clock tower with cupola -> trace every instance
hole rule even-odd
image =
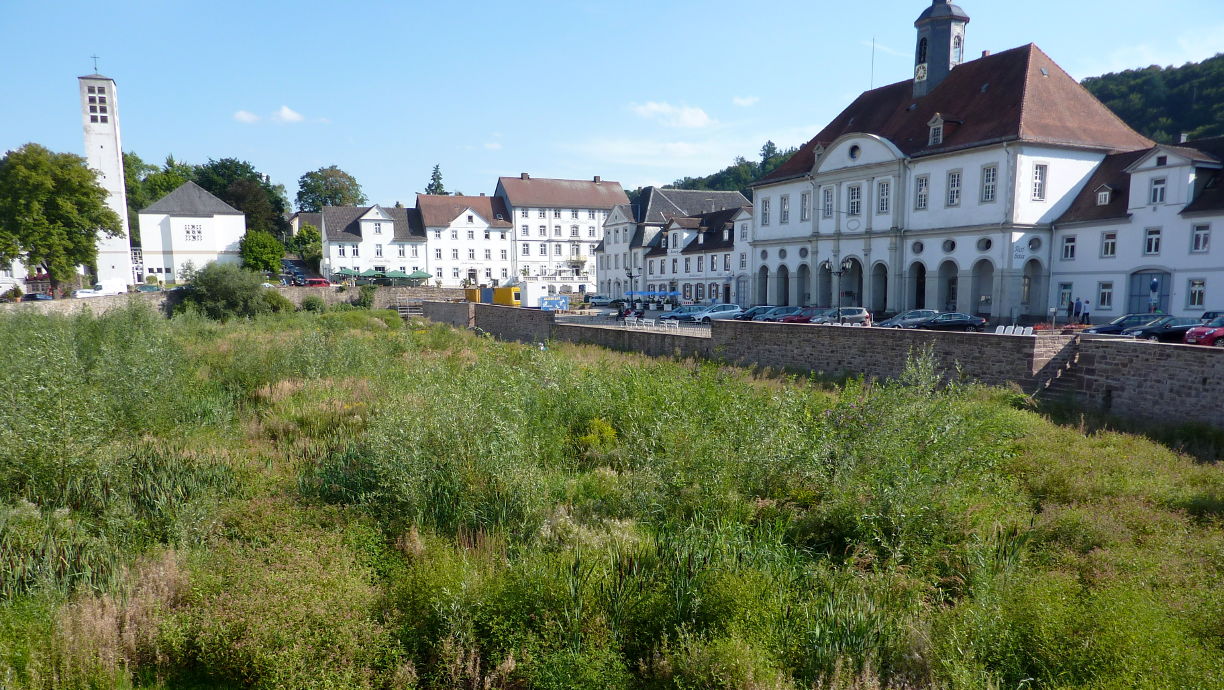
[[[964,58],[965,29],[970,20],[969,16],[957,5],[947,0],[932,0],[932,5],[923,12],[915,23],[917,30],[917,41],[914,80],[914,95],[916,99],[933,91]]]

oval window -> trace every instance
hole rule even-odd
[[[957,245],[954,240],[949,239],[942,242],[943,251],[950,253],[955,251]]]
[[[799,250],[799,254],[800,258],[805,258],[807,257],[809,253],[807,248],[802,248]]]
[[[766,250],[762,250],[760,254],[760,258],[765,261],[768,257],[768,251]]]
[[[783,249],[779,250],[778,255],[779,259],[786,259],[787,257],[787,251],[786,249]]]
[[[849,156],[851,160],[856,160],[860,157],[861,153],[861,148],[857,145],[852,145],[849,150]]]
[[[1039,250],[1042,245],[1042,240],[1038,237],[1034,237],[1029,240],[1028,245],[1029,250],[1035,252]]]
[[[977,245],[978,250],[984,252],[989,251],[992,247],[992,239],[984,237],[978,240]]]
[[[919,241],[915,241],[912,245],[912,252],[915,254],[920,254],[924,251],[924,246],[923,242]]]

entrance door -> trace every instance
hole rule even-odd
[[[1171,273],[1159,271],[1147,271],[1131,274],[1129,283],[1127,306],[1128,313],[1169,313],[1171,282]]]

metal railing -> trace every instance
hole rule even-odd
[[[640,318],[631,317],[623,318],[610,315],[591,315],[559,314],[555,315],[555,322],[560,324],[586,326],[611,327],[633,330],[660,332],[699,337],[711,337],[712,329],[710,325],[691,322],[680,322],[673,319],[665,320],[650,316],[648,311],[647,316]]]

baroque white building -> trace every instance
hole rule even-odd
[[[413,208],[372,206],[324,207],[320,217],[322,242],[321,274],[328,277],[345,268],[358,272],[373,270],[381,272],[400,271],[407,273],[428,270],[426,238],[419,211]]]
[[[616,206],[609,214],[603,229],[603,241],[596,246],[595,255],[599,278],[598,291],[602,294],[613,297],[622,297],[629,291],[654,291],[648,285],[652,279],[644,256],[662,246],[661,229],[673,219],[695,217],[704,213],[747,207],[751,204],[741,193],[732,191],[683,190],[649,186],[642,190],[637,203]],[[747,251],[747,226],[736,237],[742,236],[741,251]]]
[[[1054,226],[1108,155],[1152,147],[1152,142],[1133,131],[1033,44],[972,60],[965,60],[967,13],[947,0],[934,0],[918,19],[914,78],[865,92],[783,165],[754,185],[755,221],[752,230],[752,302],[783,305],[863,306],[877,313],[920,307],[972,312],[998,320],[1043,318],[1056,303],[1050,288],[1055,238]]]
[[[182,279],[186,265],[199,269],[211,262],[241,264],[239,245],[246,231],[244,214],[230,206],[192,181],[188,181],[141,211],[139,215],[141,234],[142,270],[141,283],[147,275],[164,282],[174,282]]]
[[[515,275],[511,235],[513,227],[503,200],[499,197],[430,195],[417,194],[417,207],[427,238],[429,272],[445,287],[475,286],[479,285],[494,286],[505,283]]]
[[[619,182],[603,181],[598,175],[589,181],[559,179],[533,178],[526,172],[517,177],[500,177],[494,196],[503,200],[514,226],[513,243],[514,267],[518,275],[536,277],[547,284],[548,292],[587,292],[593,290],[598,280],[593,257],[602,238],[604,225],[612,208],[629,202]]]
[[[1088,300],[1094,320],[1108,319],[1122,314],[1154,311],[1181,316],[1200,316],[1204,311],[1224,309],[1224,246],[1212,235],[1224,226],[1224,137],[1173,145],[1161,145],[1107,157],[1055,225],[1051,283],[1059,306],[1078,298]]]
[[[682,300],[700,303],[740,303],[746,295],[748,287],[747,272],[747,242],[738,239],[747,235],[747,228],[752,218],[752,206],[746,206],[690,216],[672,218],[660,231],[657,242],[645,254],[644,288],[649,292],[679,292]]]

